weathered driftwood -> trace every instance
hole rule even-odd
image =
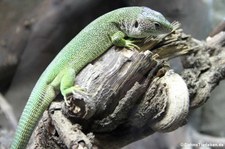
[[[207,38],[206,43],[202,42],[198,42],[199,44],[198,50],[197,50],[183,60],[184,71],[182,73],[182,77],[185,79],[189,89],[191,104],[191,108],[193,109],[200,106],[208,100],[212,91],[219,83],[219,82],[225,78],[225,52],[224,48],[225,36],[225,32],[221,32],[212,38]]]
[[[48,111],[44,115],[39,124],[31,140],[31,147],[68,148],[76,148],[80,147],[87,148],[119,148],[130,143],[152,134],[156,131],[172,131],[186,123],[189,109],[197,107],[205,102],[213,88],[224,78],[224,55],[221,48],[212,44],[220,41],[224,41],[224,34],[207,41],[210,45],[204,44],[183,34],[179,30],[175,30],[172,34],[167,37],[144,44],[143,50],[147,47],[153,50],[153,53],[149,52],[140,52],[133,50],[112,48],[96,61],[88,65],[78,74],[75,84],[80,86],[85,91],[77,92],[67,98],[67,102],[70,106],[65,106],[64,102],[60,100],[53,102]],[[186,85],[180,76],[172,72],[164,62],[155,60],[151,57],[167,58],[184,53],[191,50],[193,54],[188,55],[186,63],[183,63],[185,68],[182,75],[185,79]],[[187,91],[189,91],[191,101],[189,106],[189,100]],[[59,96],[58,98],[63,99]]]
[[[147,101],[155,96],[160,99],[161,94],[156,95],[152,94],[150,98],[146,95],[144,95],[149,85],[154,78],[162,77],[165,72],[157,73],[162,67],[168,68],[162,64],[164,63],[157,64],[157,61],[151,58],[152,54],[151,52],[139,52],[135,50],[132,51],[127,49],[116,49],[113,47],[100,58],[92,64],[90,64],[83,69],[76,78],[76,84],[85,89],[85,92],[78,92],[68,98],[67,102],[69,106],[60,106],[56,108],[51,106],[52,111],[50,115],[52,120],[52,123],[55,127],[59,136],[58,140],[62,140],[67,147],[72,148],[72,146],[80,145],[81,142],[89,148],[94,144],[99,147],[110,148],[117,148],[144,137],[153,133],[154,132],[148,125],[148,123],[152,123],[151,118],[155,118],[154,114],[161,118],[165,110],[165,103],[155,111],[155,108],[150,106],[145,109],[138,107],[138,104],[145,105],[151,103]],[[66,129],[60,130],[60,123],[58,123],[54,116],[57,112],[53,109],[62,109],[66,115],[73,118],[73,123],[78,123],[81,125],[84,132],[93,132],[95,137],[93,140],[88,142],[84,135],[81,139],[70,140],[70,136],[68,131],[75,127],[67,121]],[[43,141],[34,141],[33,146],[49,146],[49,144],[39,142]],[[43,139],[43,137],[38,137],[44,129],[37,129],[37,138]],[[156,87],[151,88],[149,92],[157,92]],[[139,126],[138,120],[143,121],[142,125]],[[65,122],[65,118],[58,118],[62,121]],[[43,124],[41,122],[39,128],[43,128]],[[144,102],[140,102],[143,97]],[[72,138],[77,138],[76,134]],[[143,114],[144,118],[139,115]],[[80,133],[80,130],[75,131]],[[48,118],[45,117],[43,121]],[[133,134],[135,131],[135,138]]]

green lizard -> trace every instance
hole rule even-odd
[[[59,92],[60,91],[64,98],[75,90],[80,90],[75,85],[74,87],[75,76],[83,67],[97,58],[113,45],[122,47],[133,48],[139,48],[132,42],[136,39],[142,39],[170,32],[173,28],[172,24],[169,23],[162,14],[146,7],[125,7],[112,11],[101,16],[92,22],[87,26],[65,46],[50,64],[40,77],[38,81],[33,89],[19,121],[15,136],[10,149],[24,149],[26,146],[35,127],[41,116]],[[125,39],[126,36],[134,39],[132,40]]]

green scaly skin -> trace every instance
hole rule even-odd
[[[36,125],[43,113],[47,108],[59,92],[60,91],[65,99],[67,94],[71,93],[77,89],[74,85],[75,76],[81,69],[104,53],[108,49],[113,45],[131,48],[139,48],[130,40],[125,40],[124,37],[139,38],[146,38],[152,35],[156,35],[169,32],[172,30],[172,26],[160,13],[145,7],[128,7],[124,8],[121,8],[108,13],[96,19],[86,27],[63,48],[43,73],[36,84],[31,94],[20,118],[15,136],[10,149],[23,149],[25,148]]]

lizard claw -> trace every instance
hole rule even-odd
[[[140,50],[140,47],[135,44],[134,45],[134,41],[128,40],[126,40],[125,44],[125,48],[126,47],[130,49],[133,49],[134,48],[138,50]]]
[[[75,92],[79,92],[86,93],[86,90],[83,88],[77,85],[76,85],[74,86],[73,86],[63,91],[63,95],[66,106],[69,106],[70,105],[68,101],[68,97],[70,96],[67,96],[73,94],[73,95],[77,93]]]
[[[64,97],[64,101],[66,106],[69,107],[70,105],[67,99],[67,97]]]

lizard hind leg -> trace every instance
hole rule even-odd
[[[71,94],[74,94],[75,91],[82,92],[84,92],[84,89],[77,85],[74,85],[75,81],[76,72],[75,71],[73,68],[67,68],[67,69],[63,71],[63,75],[60,82],[60,90],[64,98],[64,100],[67,106],[69,105],[67,101],[67,96]]]

